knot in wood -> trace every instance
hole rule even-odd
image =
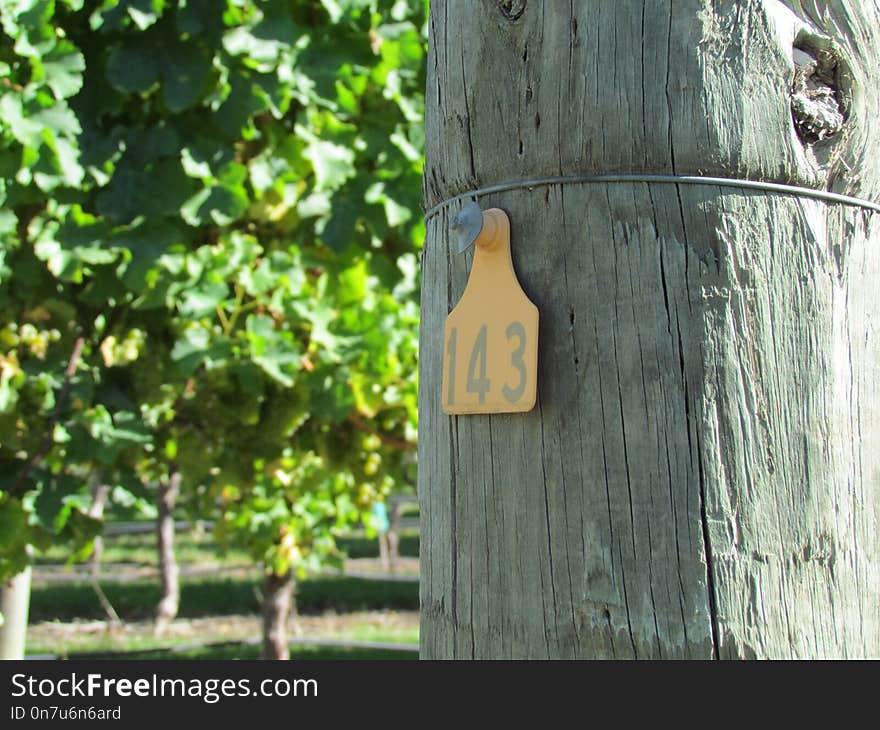
[[[837,62],[833,54],[826,50],[816,52],[797,47],[793,49],[795,72],[791,96],[791,107],[793,119],[799,135],[806,144],[812,144],[825,139],[841,131],[845,122],[845,118],[835,81]]]
[[[503,16],[510,21],[516,21],[524,14],[527,2],[527,0],[495,0]]]

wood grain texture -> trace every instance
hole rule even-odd
[[[422,264],[419,473],[422,532],[422,657],[634,658],[841,657],[880,656],[880,603],[878,350],[880,231],[877,215],[818,201],[711,187],[630,183],[556,186],[487,196],[480,204],[504,208],[511,220],[514,268],[541,317],[537,408],[527,415],[446,416],[440,407],[444,319],[464,291],[471,254],[457,254],[449,223],[457,210],[445,210],[430,220]],[[427,99],[426,208],[465,190],[514,178],[589,172],[652,172],[717,175],[802,184],[880,200],[880,10],[874,2],[696,2],[519,2],[516,14],[499,2],[432,1]],[[800,139],[791,115],[794,45],[834,53],[836,94],[846,115],[843,131],[812,145]]]

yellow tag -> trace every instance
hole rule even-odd
[[[445,322],[444,361],[442,384],[442,408],[448,414],[523,412],[531,410],[536,402],[538,347],[538,310],[522,290],[513,267],[510,249],[510,223],[505,211],[495,208],[483,212],[483,227],[476,240],[473,263],[464,294]]]

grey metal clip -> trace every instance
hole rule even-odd
[[[453,218],[452,225],[452,229],[457,232],[459,248],[459,253],[463,252],[473,244],[481,232],[483,225],[483,218],[482,211],[478,203],[474,201],[470,201],[465,204],[457,215]]]

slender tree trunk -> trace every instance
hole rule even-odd
[[[400,558],[399,545],[402,524],[403,502],[396,502],[393,506],[391,513],[390,527],[387,535],[390,573],[395,573]]]
[[[426,657],[631,657],[635,658],[860,657],[880,655],[880,490],[880,402],[876,324],[880,319],[880,216],[857,208],[800,197],[702,185],[605,184],[524,188],[485,196],[480,204],[504,208],[510,216],[514,263],[522,285],[540,312],[538,404],[530,414],[448,417],[441,410],[443,321],[464,290],[472,254],[458,254],[450,223],[459,206],[447,207],[429,221],[422,268],[419,477],[422,524],[422,655]],[[600,0],[588,3],[505,1],[466,4],[433,0],[427,93],[426,207],[473,188],[513,179],[575,174],[636,172],[733,177],[793,184],[880,199],[880,11],[874,1],[746,0],[739,2]]]
[[[99,473],[96,474],[91,486],[92,501],[88,511],[89,517],[98,520],[103,520],[104,512],[109,496],[110,490],[110,486],[104,482]],[[94,543],[93,551],[89,561],[90,571],[93,580],[98,580],[100,573],[100,567],[103,550],[103,539],[100,535],[95,538]]]
[[[100,576],[101,558],[103,550],[103,537],[99,535],[95,539],[92,553],[89,562],[91,584],[112,627],[120,623],[119,617],[100,585]],[[97,520],[103,520],[104,512],[110,493],[110,486],[104,482],[100,470],[95,470],[92,475],[90,489],[92,496],[92,501],[88,511],[89,516]]]
[[[167,482],[160,482],[157,488],[157,542],[162,592],[162,596],[157,607],[156,632],[161,633],[176,616],[178,611],[180,594],[179,583],[179,571],[174,552],[174,539],[175,529],[173,511],[180,487],[181,475],[175,464],[171,465]]]
[[[264,585],[263,610],[263,635],[262,658],[272,660],[284,660],[289,659],[289,650],[287,628],[287,624],[293,605],[293,594],[295,583],[293,572],[289,571],[285,574],[280,576],[270,572],[266,574]]]
[[[390,551],[390,531],[388,532],[380,532],[378,536],[378,540],[381,570],[386,573],[391,572]]]
[[[23,659],[25,650],[31,583],[31,569],[29,565],[25,570],[7,581],[0,586],[0,612],[3,618],[3,622],[0,626],[0,660],[13,659]]]

